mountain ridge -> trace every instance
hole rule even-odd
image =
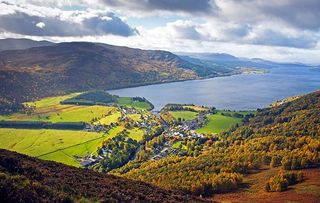
[[[35,99],[46,96],[52,96],[64,93],[94,89],[111,89],[132,86],[191,79],[196,79],[204,75],[212,76],[216,76],[216,72],[210,69],[206,69],[198,65],[188,62],[169,52],[134,49],[131,48],[85,42],[71,42],[69,43],[61,43],[43,47],[37,47],[21,50],[12,50],[0,52],[0,73],[2,78],[1,83],[0,94],[5,96],[9,100],[25,101]],[[203,69],[208,72],[204,74]],[[12,91],[15,88],[16,92]]]

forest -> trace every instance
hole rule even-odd
[[[259,110],[256,116],[250,121],[237,128],[234,128],[220,135],[216,141],[208,140],[207,145],[211,146],[199,155],[183,157],[175,156],[164,158],[156,162],[150,161],[140,164],[133,164],[131,168],[128,165],[124,171],[118,170],[117,174],[132,179],[144,181],[168,189],[179,189],[192,194],[209,196],[215,193],[221,193],[231,191],[240,187],[243,177],[255,170],[265,167],[271,168],[276,167],[280,167],[286,170],[295,170],[299,169],[319,167],[320,161],[319,153],[320,151],[320,142],[319,138],[320,132],[320,91],[318,91],[277,107]],[[274,190],[273,185],[274,180],[270,180],[269,185],[270,191]]]

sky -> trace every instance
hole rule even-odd
[[[0,38],[27,38],[35,40],[47,40],[56,42],[83,41],[98,42],[144,49],[157,49],[175,52],[206,53],[228,53],[239,57],[256,58],[286,62],[301,62],[311,64],[320,64],[320,0],[187,0],[8,0],[4,1],[0,0]]]

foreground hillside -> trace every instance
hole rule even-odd
[[[260,110],[254,118],[242,126],[217,136],[216,141],[203,144],[209,148],[198,156],[181,157],[175,156],[161,159],[155,162],[153,161],[127,166],[124,170],[119,170],[118,174],[128,178],[144,181],[168,189],[179,189],[190,193],[207,196],[210,196],[214,194],[223,193],[245,188],[251,192],[257,186],[254,180],[248,181],[253,173],[262,174],[261,183],[258,187],[259,190],[269,190],[282,191],[288,189],[288,184],[284,177],[294,177],[295,181],[287,180],[291,184],[303,181],[303,177],[313,180],[312,174],[314,175],[319,174],[319,169],[315,169],[315,172],[308,175],[304,174],[306,168],[318,168],[320,163],[320,143],[319,139],[320,131],[320,90],[290,102],[281,105],[277,107]],[[306,185],[314,188],[314,193],[303,194],[308,200],[320,199],[320,189],[319,185]],[[295,171],[302,170],[302,174]],[[290,196],[286,196],[287,200],[290,200]],[[269,180],[273,175],[275,178]],[[307,191],[307,187],[302,189]]]
[[[44,161],[4,150],[0,150],[0,202],[62,202],[85,201],[125,202],[201,202],[203,201],[179,192],[168,191],[145,183],[123,179],[110,175],[106,175],[88,170],[79,169],[48,161]]]
[[[92,89],[109,89],[163,82],[191,79],[202,77],[217,76],[218,74],[216,70],[188,62],[169,52],[163,51],[152,51],[113,46],[104,44],[100,44],[80,42],[72,42],[66,43],[54,44],[50,46],[29,48],[31,49],[4,51],[0,52],[0,94],[4,101],[28,101],[47,96],[60,95],[64,93],[81,91]]]

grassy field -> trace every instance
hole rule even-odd
[[[40,100],[30,102],[26,102],[23,104],[26,104],[30,106],[35,106],[38,108],[36,109],[44,108],[52,106],[59,105],[60,103],[60,101],[74,97],[82,93],[74,93],[70,94],[61,96],[47,97]]]
[[[170,114],[176,119],[180,118],[183,119],[188,120],[192,120],[196,118],[198,114],[198,113],[190,111],[169,111]]]
[[[221,113],[216,113],[218,114],[210,115],[208,117],[208,121],[203,127],[196,130],[197,133],[203,133],[207,134],[214,133],[219,133],[224,131],[237,124],[238,122],[238,124],[242,123],[242,118],[238,118],[226,116],[221,115]]]
[[[121,114],[118,110],[117,112],[113,113],[110,115],[106,116],[102,118],[96,122],[95,123],[95,124],[110,125],[112,123],[116,123],[121,116]]]
[[[117,101],[118,104],[124,106],[129,107],[133,107],[137,109],[145,109],[147,110],[151,108],[151,105],[147,102],[142,102],[132,101],[132,98],[130,97],[120,97]]]
[[[43,154],[51,152],[56,150],[78,144],[101,137],[103,135],[100,133],[79,131],[63,130],[50,130],[28,129],[20,129],[0,128],[0,148],[8,149],[9,150],[14,151],[32,156],[39,156]]]
[[[129,114],[126,116],[134,121],[138,121],[141,120],[141,114]]]
[[[135,128],[128,130],[129,132],[129,137],[135,140],[139,141],[143,139],[143,136],[145,132],[143,129]]]
[[[78,167],[80,166],[73,156],[84,156],[97,153],[97,148],[101,146],[104,140],[111,139],[126,128],[122,125],[115,127],[105,134],[92,132],[66,130],[38,129],[20,129],[0,128],[0,148],[2,148],[37,157],[42,159],[55,161]],[[69,105],[63,105],[59,103],[64,100],[80,94],[80,93],[69,94],[69,95],[45,98],[38,101],[24,103],[30,106],[34,106],[35,110],[30,114],[17,113],[6,116],[0,116],[0,120],[33,121],[62,122],[89,122],[94,118],[100,119],[94,124],[104,124],[108,125],[112,123],[117,123],[121,113],[117,107],[109,106],[101,106],[97,105],[91,106]],[[118,99],[121,105],[133,107],[140,109],[147,109],[152,106],[147,102],[134,102],[128,97]],[[143,129],[134,128],[129,131],[129,137],[138,141],[142,140],[145,133]],[[140,120],[140,114],[132,114],[127,116],[136,121]]]
[[[125,128],[123,126],[119,126],[110,130],[107,134],[91,132],[63,130],[48,130],[14,129],[4,128],[0,129],[0,148],[6,149],[14,151],[47,160],[50,160],[78,167],[80,166],[78,162],[72,156],[83,156],[97,153],[97,148],[101,146],[104,140],[110,139],[115,136]],[[132,131],[132,137],[139,139],[140,131]]]
[[[81,121],[86,122],[90,122],[94,117],[99,118],[105,116],[109,111],[114,111],[115,107],[103,106],[83,106],[63,105],[58,105],[48,107],[44,107],[37,109],[30,115],[17,113],[10,116],[6,116],[3,120],[28,121],[38,121],[59,122],[77,122]]]
[[[194,109],[195,111],[202,112],[208,111],[208,109],[203,107],[199,106],[186,105],[182,107]]]
[[[37,121],[60,122],[77,122],[81,121],[86,122],[90,122],[94,118],[100,118],[105,116],[109,112],[117,112],[116,107],[104,106],[89,106],[67,105],[61,105],[60,101],[73,97],[80,93],[75,93],[63,96],[51,97],[45,98],[38,101],[24,103],[30,106],[35,106],[35,110],[29,115],[20,113],[16,113],[11,115],[5,116],[0,116],[0,120],[31,121]],[[109,118],[102,121],[106,123]]]
[[[172,146],[172,148],[179,149],[181,145],[181,148],[187,150],[187,146],[182,144],[182,142],[180,141],[175,142]]]

